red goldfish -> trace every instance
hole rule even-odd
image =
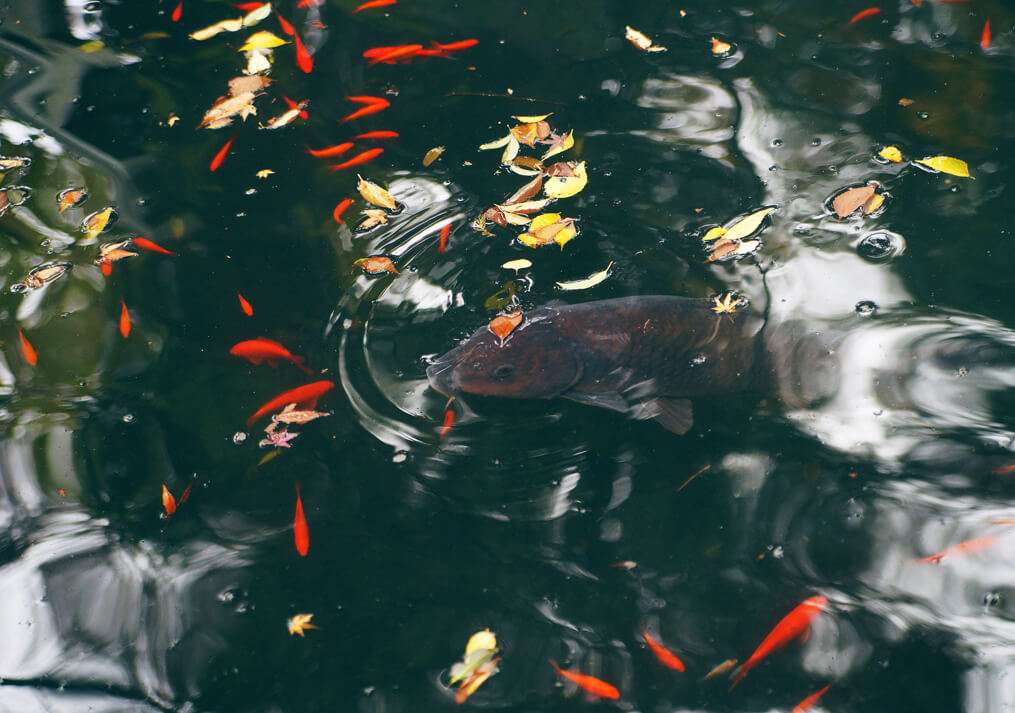
[[[361,165],[370,161],[384,153],[384,148],[374,148],[360,153],[348,160],[342,163],[330,166],[329,170],[334,172]]]
[[[383,7],[393,5],[397,3],[397,0],[370,0],[358,6],[353,10],[353,14],[369,9]]]
[[[990,21],[989,18],[984,23],[981,34],[980,45],[983,50],[989,49],[991,44],[991,32]]]
[[[381,63],[392,63],[398,60],[407,60],[418,53],[423,50],[423,46],[419,44],[410,44],[406,45],[393,47],[387,51],[379,54],[370,60],[369,65],[372,66]]]
[[[164,248],[156,243],[140,236],[132,239],[132,243],[136,246],[142,249],[167,255],[171,256],[175,256],[178,254],[165,248]]]
[[[295,29],[293,25],[289,22],[282,16],[276,12],[276,17],[278,21],[280,26],[285,34],[289,36],[295,36]]]
[[[217,171],[224,161],[235,139],[231,137],[219,150],[215,155],[210,163],[209,168],[211,172]]]
[[[303,43],[298,33],[294,33],[293,37],[295,44],[297,63],[302,72],[309,74],[313,69],[313,59],[309,52]]]
[[[647,630],[643,630],[642,635],[648,647],[655,656],[664,666],[681,672],[685,672],[685,666],[679,657],[650,635]]]
[[[128,338],[132,328],[132,324],[127,307],[124,301],[121,299],[121,311],[119,321],[119,330],[121,335],[124,339]]]
[[[356,145],[352,142],[346,142],[319,149],[307,149],[308,154],[316,158],[328,158],[341,155],[345,153]]]
[[[342,216],[347,209],[354,203],[353,199],[347,198],[339,202],[333,210],[333,219],[338,223],[344,223]]]
[[[265,361],[274,368],[279,360],[290,362],[309,375],[314,375],[304,364],[304,358],[292,354],[288,349],[278,342],[266,338],[260,337],[255,339],[238,342],[228,351],[231,355],[246,359],[252,364],[258,365]]]
[[[592,676],[571,671],[562,670],[556,662],[551,659],[550,664],[558,675],[574,683],[579,687],[592,695],[611,700],[616,700],[620,698],[620,693],[618,689],[607,682]]]
[[[808,632],[811,621],[824,610],[828,597],[818,595],[807,599],[795,608],[780,621],[745,662],[734,673],[731,687],[735,687],[746,675],[749,671],[769,655],[789,644],[791,641],[804,635]]]
[[[852,25],[864,19],[882,13],[881,9],[878,7],[870,7],[856,13],[849,21],[847,25]]]
[[[443,52],[453,52],[465,50],[478,45],[480,40],[474,39],[467,39],[450,43],[441,43],[434,41],[432,44],[433,49],[442,51]]]
[[[804,713],[820,700],[820,699],[831,687],[831,683],[804,698],[803,700],[792,709],[791,713]]]
[[[18,333],[21,351],[26,362],[32,367],[36,366],[38,359],[36,351],[21,329],[19,329]]]
[[[248,317],[252,317],[254,313],[253,308],[251,304],[241,293],[237,292],[238,299],[242,312]]]
[[[359,140],[382,139],[390,139],[399,138],[399,133],[394,131],[382,130],[377,130],[368,132],[355,136],[354,139]]]
[[[306,557],[309,551],[310,543],[309,528],[305,517],[303,505],[301,498],[299,486],[297,485],[296,491],[297,495],[294,519],[294,543],[297,551],[301,557]]]
[[[438,249],[439,253],[443,253],[446,251],[448,239],[451,231],[451,222],[443,226],[440,231]]]
[[[383,111],[391,106],[390,102],[382,98],[367,96],[351,96],[346,99],[364,106],[360,109],[355,111],[341,119],[339,123],[345,123],[351,121]]]
[[[291,403],[295,403],[299,406],[314,407],[321,396],[334,388],[334,382],[327,380],[321,380],[286,391],[271,399],[263,405],[248,418],[247,423],[248,427],[252,426],[257,420],[266,415]]]
[[[183,11],[183,4],[182,0],[181,0],[171,13],[171,20],[175,23],[180,21],[182,17]]]

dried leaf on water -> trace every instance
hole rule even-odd
[[[383,256],[370,256],[356,260],[353,264],[358,267],[364,270],[367,274],[374,275],[385,273],[400,274],[390,258]]]
[[[944,173],[955,176],[966,178],[972,178],[969,172],[968,164],[963,160],[948,156],[934,156],[916,160],[913,162],[934,172]]]
[[[898,147],[889,145],[891,146],[885,146],[879,150],[877,156],[886,161],[893,163],[899,163],[904,160],[901,151]]]
[[[706,242],[714,241],[725,236],[727,229],[720,226],[713,226],[702,236],[702,240]]]
[[[252,10],[241,18],[229,19],[218,22],[194,32],[188,36],[195,41],[204,41],[224,32],[236,32],[242,29],[253,26],[270,16],[272,9],[271,3],[264,3]]]
[[[489,629],[476,632],[468,641],[463,659],[452,666],[449,673],[450,677],[449,685],[453,686],[457,684],[458,688],[455,699],[458,704],[464,703],[484,682],[497,672],[497,664],[499,660],[495,658],[498,651],[496,637]]]
[[[844,219],[849,217],[862,207],[867,201],[873,197],[876,191],[877,184],[871,183],[869,184],[845,189],[840,192],[833,198],[832,205],[833,210],[840,219]]]
[[[95,238],[110,227],[116,220],[118,216],[112,207],[108,207],[104,209],[91,214],[84,219],[81,226],[81,230],[85,233],[85,237],[90,240]]]
[[[11,286],[11,291],[16,293],[31,289],[37,289],[64,276],[73,265],[68,262],[59,262],[57,263],[46,263],[38,266],[29,271],[22,281]]]
[[[524,185],[508,198],[502,205],[511,205],[526,202],[538,195],[543,186],[544,177],[541,174]]]
[[[642,51],[651,52],[663,52],[668,51],[666,47],[654,44],[653,40],[640,31],[630,26],[625,26],[625,37],[629,42]]]
[[[27,157],[0,157],[0,170],[6,171],[18,168],[23,168],[29,166],[31,163],[31,159]]]
[[[550,158],[573,148],[574,144],[573,129],[566,134],[554,136],[550,144],[549,150],[543,154],[542,159],[544,161]]]
[[[219,98],[208,110],[203,117],[198,128],[219,129],[230,125],[236,116],[245,121],[248,117],[257,114],[257,110],[253,103],[258,94],[251,91],[245,91],[234,95]]]
[[[384,210],[376,209],[367,209],[362,212],[364,218],[359,224],[356,229],[358,231],[367,231],[379,225],[385,225],[388,221],[388,215]]]
[[[256,172],[256,177],[263,180],[267,178],[275,173],[272,169],[262,169]]]
[[[422,160],[422,164],[424,167],[428,167],[438,160],[445,150],[445,146],[436,146],[427,151]]]
[[[64,190],[59,193],[57,197],[58,210],[61,214],[70,208],[79,206],[86,201],[89,195],[85,188],[72,187]]]
[[[310,409],[302,410],[297,410],[297,404],[291,403],[286,406],[280,413],[272,415],[271,419],[273,423],[293,424],[298,425],[306,424],[318,419],[332,415],[331,412],[321,412]]]
[[[736,219],[725,226],[726,231],[722,238],[728,240],[741,240],[755,234],[762,226],[766,218],[777,209],[775,206],[767,206],[741,217]]]
[[[385,189],[378,185],[359,176],[359,180],[357,186],[358,191],[365,200],[371,204],[389,210],[394,211],[398,209],[398,204],[392,195]]]
[[[504,269],[514,270],[516,273],[523,269],[531,268],[533,264],[530,260],[524,259],[516,259],[504,263],[501,267]]]
[[[550,177],[546,179],[543,189],[546,196],[557,199],[571,197],[582,191],[587,186],[586,162],[559,162],[548,167],[547,173]]]
[[[514,311],[506,314],[499,315],[489,322],[488,330],[500,339],[500,346],[504,346],[505,341],[523,320],[523,315],[521,311]]]
[[[518,236],[518,241],[530,248],[538,248],[555,242],[562,247],[576,236],[575,220],[571,218],[564,218],[558,213],[546,213],[538,216],[531,221],[526,232]]]
[[[244,44],[239,48],[238,52],[246,52],[254,50],[269,49],[273,49],[287,44],[287,41],[268,31],[259,31],[250,36]]]
[[[724,57],[729,55],[733,49],[732,45],[713,36],[711,39],[711,53],[716,56]]]
[[[287,629],[289,634],[304,637],[305,631],[319,628],[310,622],[315,614],[309,613],[300,613],[293,616],[287,620]]]
[[[610,271],[614,263],[612,260],[606,268],[598,272],[591,274],[587,278],[573,281],[557,282],[557,287],[563,290],[582,290],[591,288],[605,281],[610,275]]]

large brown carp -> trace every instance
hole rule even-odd
[[[756,336],[761,322],[743,310],[728,315],[715,312],[713,301],[665,296],[637,296],[572,305],[546,306],[527,313],[524,320],[503,343],[485,327],[435,361],[426,371],[432,387],[447,395],[540,399],[564,398],[626,413],[637,419],[653,418],[674,433],[684,434],[694,422],[690,399],[752,389],[760,363]]]

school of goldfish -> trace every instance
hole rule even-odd
[[[570,241],[573,220],[550,214],[528,218],[554,199],[571,196],[585,186],[585,163],[559,163],[545,170],[540,161],[518,156],[519,143],[534,147],[538,142],[550,146],[543,159],[574,147],[573,133],[553,134],[544,116],[516,117],[520,123],[505,138],[480,148],[506,148],[502,163],[521,175],[538,175],[537,179],[483,214],[475,227],[484,232],[487,220],[498,225],[529,225],[520,240],[531,247]],[[222,351],[255,366],[279,367],[281,363],[314,380],[286,390],[266,400],[245,419],[248,428],[269,417],[260,445],[281,453],[300,434],[289,429],[331,415],[314,409],[336,385],[307,366],[304,358],[267,336],[251,336]],[[199,129],[223,129],[256,113],[255,103],[268,88],[274,50],[290,43],[267,31],[258,31],[243,45],[247,68],[229,84],[229,93],[219,98],[205,114]],[[832,613],[828,597],[813,594],[782,616],[739,667],[735,658],[723,661],[704,675],[703,681],[730,674],[732,690],[759,666],[794,643],[806,640],[817,617]],[[273,16],[284,36],[292,39],[296,68],[308,75],[314,71],[314,55],[304,42],[297,27],[268,2],[234,3],[242,18],[227,19],[189,35],[197,41],[253,27]],[[398,131],[374,129],[337,137],[332,145],[304,149],[311,160],[338,160],[328,167],[336,172],[364,166],[384,155],[383,143],[400,139]],[[484,630],[469,640],[464,661],[452,668],[451,685],[459,685],[455,700],[461,704],[499,670],[498,645],[492,632]],[[445,59],[478,46],[479,39],[441,40],[368,48],[360,54],[366,67],[402,64],[430,58]],[[141,235],[135,237],[99,244],[95,265],[108,278],[120,261],[140,257],[142,251],[170,260],[181,254]],[[619,700],[623,694],[619,688],[606,680],[550,660],[548,665],[562,681],[594,699]],[[374,209],[364,209],[360,228],[386,223],[400,208],[382,187],[360,178],[357,191]],[[389,98],[364,94],[345,96],[348,105],[337,123],[342,126],[379,115],[393,107]],[[657,663],[675,674],[686,674],[690,665],[658,635],[643,628],[640,639]],[[950,558],[979,552],[995,545],[1000,536],[988,535],[961,542],[915,561],[919,564],[939,564]],[[293,546],[300,559],[310,556],[311,535],[300,486],[296,483],[293,522]],[[12,291],[36,290],[64,275],[71,266],[67,263],[47,263],[32,270]],[[286,111],[259,126],[274,131],[309,117],[309,103],[281,96]],[[117,221],[115,209],[107,206],[84,217],[79,230],[93,242]],[[175,496],[167,484],[161,486],[162,517],[172,518],[192,495],[193,481]],[[55,196],[60,213],[78,208],[89,200],[87,188],[74,186]],[[876,188],[856,187],[841,200],[843,217],[866,205]],[[207,165],[210,172],[222,170],[242,134],[236,132],[216,149]],[[517,311],[496,317],[489,327],[503,342],[523,318]],[[356,262],[369,274],[399,273],[389,258],[374,255]],[[136,332],[128,303],[120,298],[116,329],[125,341]],[[21,354],[27,367],[37,368],[41,356],[20,327],[16,333]],[[289,633],[301,637],[314,627],[310,613],[294,615],[287,623]],[[803,697],[792,712],[802,713],[817,704],[833,685],[828,683]],[[628,28],[628,39],[645,52],[667,51],[639,31]],[[351,9],[351,15],[398,5],[398,0],[368,0]],[[345,197],[330,212],[334,223],[343,224],[356,199]],[[846,23],[849,27],[884,14],[880,7],[873,6],[856,12]],[[437,437],[442,441],[455,425],[455,410],[449,400]],[[437,253],[447,252],[453,225],[449,221],[438,228]],[[240,290],[235,291],[241,314],[253,319],[256,308]],[[186,1],[180,1],[168,13],[173,24],[186,22]],[[985,17],[979,43],[984,51],[992,46],[990,19]],[[445,147],[434,147],[423,160],[425,167],[439,158]],[[317,6],[320,0],[295,0],[295,11]],[[733,48],[726,42],[718,53],[713,39],[713,54],[722,54]],[[730,233],[736,224],[711,229]],[[546,191],[546,199],[533,200],[541,189]],[[946,4],[969,0],[935,0]],[[917,7],[925,0],[910,0]]]

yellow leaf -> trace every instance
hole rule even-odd
[[[588,289],[601,283],[609,277],[611,269],[614,263],[611,261],[605,269],[595,273],[584,279],[556,283],[559,288],[565,290],[579,290]]]
[[[494,141],[485,143],[479,146],[479,150],[490,150],[500,148],[507,146],[512,137],[510,133],[503,137]]]
[[[760,227],[766,217],[777,209],[773,206],[769,206],[758,210],[735,220],[732,224],[728,225],[723,238],[731,241],[740,240],[754,234]]]
[[[653,41],[643,33],[636,29],[630,26],[625,26],[625,38],[635,46],[643,51],[650,52],[662,52],[667,51],[667,48],[659,45],[655,45]]]
[[[314,615],[311,613],[301,613],[293,616],[287,622],[287,628],[290,635],[298,635],[304,638],[304,631],[319,628],[310,623]]]
[[[732,45],[713,36],[711,39],[711,51],[713,55],[720,56],[726,56],[732,49]]]
[[[520,150],[520,144],[514,136],[509,134],[508,141],[501,158],[501,163],[504,165],[509,165],[517,156]]]
[[[972,178],[969,172],[967,163],[963,160],[948,156],[934,156],[916,160],[915,163],[922,165],[934,171],[965,178]]]
[[[110,224],[115,215],[114,209],[110,206],[100,211],[91,214],[85,218],[82,224],[82,230],[85,234],[87,239],[93,239],[106,230]]]
[[[195,41],[204,41],[213,37],[223,32],[236,32],[243,28],[243,20],[239,18],[224,20],[194,32],[188,36]]]
[[[562,215],[555,213],[546,213],[537,216],[531,221],[530,230],[533,231],[539,230],[562,220]]]
[[[393,211],[397,209],[398,205],[393,196],[386,189],[359,176],[359,181],[356,187],[363,198],[373,205]]]
[[[727,230],[722,227],[717,226],[709,229],[701,239],[706,242],[716,240],[722,237],[726,234]]]
[[[436,146],[427,151],[423,158],[422,163],[424,167],[428,167],[434,163],[443,153],[445,150],[445,146]]]
[[[504,269],[510,269],[515,271],[516,273],[521,270],[531,267],[533,263],[526,259],[516,259],[504,263],[501,267]]]
[[[267,179],[269,176],[274,174],[274,171],[270,169],[263,169],[256,172],[256,177],[260,179]]]
[[[547,213],[538,216],[532,220],[526,232],[518,236],[518,240],[524,245],[531,248],[537,248],[555,242],[562,247],[577,235],[577,230],[574,226],[574,219],[568,218],[563,218],[557,213]]]
[[[82,52],[89,53],[94,53],[100,51],[106,47],[101,40],[92,40],[81,45],[79,48]]]
[[[544,188],[545,194],[549,197],[558,199],[571,197],[582,191],[587,186],[587,178],[585,162],[581,162],[573,167],[573,175],[569,176],[552,176],[545,181]]]
[[[535,116],[513,116],[512,118],[523,124],[533,124],[541,122],[553,115],[552,113]]]
[[[878,153],[879,157],[887,161],[894,163],[899,163],[903,161],[903,157],[899,148],[895,146],[884,146]]]
[[[572,219],[572,221],[567,223],[563,228],[555,233],[552,240],[559,245],[561,249],[569,242],[577,236],[577,230]]]
[[[472,635],[467,643],[465,654],[466,657],[478,650],[483,650],[496,651],[497,647],[497,640],[495,634],[488,629],[484,629]]]
[[[167,123],[169,127],[173,127],[176,123],[180,121],[180,118],[174,114],[170,114],[167,119]]]
[[[259,31],[250,36],[245,44],[240,47],[238,51],[243,52],[259,49],[270,49],[285,45],[287,42],[272,33],[268,31]]]
[[[242,18],[242,27],[250,27],[257,24],[271,15],[272,9],[271,3],[266,3],[250,12]]]

